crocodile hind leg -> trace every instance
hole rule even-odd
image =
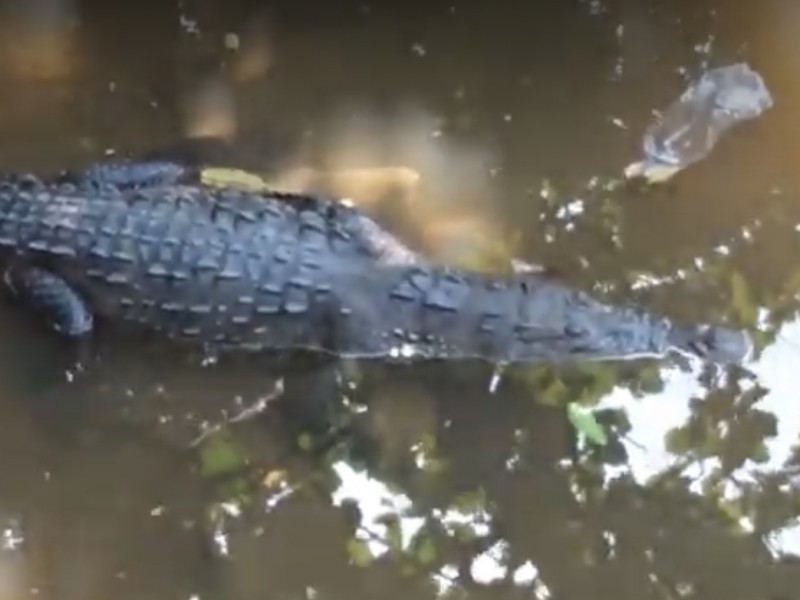
[[[72,357],[75,370],[83,370],[91,358],[92,352],[90,338],[94,325],[92,314],[78,293],[64,280],[44,269],[32,266],[12,265],[3,272],[3,282],[14,298],[25,307],[42,316],[50,327],[72,343]]]
[[[93,328],[93,317],[80,296],[62,279],[46,270],[37,267],[21,266],[10,266],[3,275],[4,283],[15,297],[29,307],[43,316],[54,330],[67,337],[76,338],[90,333]]]

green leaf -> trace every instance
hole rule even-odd
[[[487,500],[485,491],[482,487],[477,489],[463,492],[456,497],[452,503],[452,507],[466,514],[470,514],[485,509]]]
[[[459,524],[455,524],[451,526],[453,538],[462,543],[467,543],[473,541],[477,536],[474,529],[467,525]]]
[[[750,458],[755,462],[761,464],[765,463],[769,461],[771,457],[768,449],[766,445],[763,441],[760,441],[755,447]]]
[[[420,563],[426,566],[433,564],[437,559],[437,549],[430,537],[426,535],[422,539],[419,544],[416,551],[416,556]]]
[[[756,322],[757,311],[752,298],[748,284],[744,277],[738,272],[733,272],[730,277],[731,299],[732,307],[735,315],[741,325],[747,325]]]
[[[541,392],[538,398],[540,404],[547,406],[560,406],[569,393],[568,389],[560,377],[556,376]]]
[[[654,364],[652,365],[648,365],[643,368],[639,376],[639,387],[641,392],[645,394],[653,394],[661,392],[664,387],[664,383],[662,379],[660,368]]]
[[[244,477],[235,477],[235,478],[225,483],[221,488],[221,492],[228,501],[234,501],[243,505],[249,505],[253,498],[248,480]]]
[[[373,557],[366,543],[363,541],[356,538],[350,538],[346,545],[347,552],[351,560],[356,566],[363,567],[368,565],[373,561]]]
[[[739,523],[743,516],[740,504],[733,501],[722,499],[720,499],[717,503],[719,510],[733,521]]]
[[[385,524],[387,528],[386,538],[386,542],[392,551],[398,553],[402,552],[402,531],[400,527],[399,519],[393,515],[391,519],[386,520]]]
[[[309,452],[313,449],[314,445],[313,438],[310,434],[306,433],[301,433],[297,439],[298,447],[305,452]]]
[[[603,446],[608,443],[607,435],[601,425],[598,424],[592,412],[586,410],[576,403],[569,403],[567,406],[567,412],[569,420],[579,433],[583,434],[588,440],[598,445]]]
[[[674,454],[682,454],[689,451],[692,447],[688,429],[684,427],[677,427],[679,428],[674,428],[667,432],[665,436],[665,446],[667,451]]]
[[[218,434],[210,437],[201,445],[199,450],[200,458],[200,466],[203,476],[208,477],[216,476],[235,471],[245,465],[246,459],[244,455],[229,436]]]

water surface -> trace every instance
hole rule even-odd
[[[796,366],[800,360],[800,326],[796,320],[800,247],[797,109],[800,105],[799,10],[788,3],[588,1],[401,3],[355,2],[157,2],[119,3],[15,0],[0,4],[0,162],[4,169],[54,170],[99,158],[109,150],[127,156],[170,143],[181,136],[220,135],[237,140],[221,161],[261,171],[287,185],[312,186],[309,169],[350,176],[315,184],[344,191],[444,260],[464,261],[482,237],[523,260],[553,266],[576,285],[611,298],[636,301],[678,319],[724,319],[761,332],[758,355],[747,368],[718,373],[681,360],[585,366],[565,370],[513,368],[491,393],[492,367],[484,364],[386,365],[220,364],[202,368],[181,357],[140,348],[112,348],[99,368],[73,382],[65,371],[66,350],[32,322],[6,306],[0,317],[0,599],[533,598],[792,599],[800,588],[797,473],[794,447],[800,428]],[[763,75],[776,101],[772,111],[729,134],[710,156],[659,189],[623,192],[606,188],[639,153],[641,135],[656,109],[667,105],[703,67],[743,60]],[[576,434],[565,415],[567,402],[583,402],[608,429],[609,443],[599,448]],[[253,406],[264,409],[255,418],[237,418]]]

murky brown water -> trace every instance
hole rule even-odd
[[[162,351],[112,347],[101,366],[74,382],[67,381],[65,348],[8,307],[0,316],[0,600],[355,598],[789,599],[800,591],[797,460],[800,327],[795,320],[800,254],[800,126],[800,8],[788,3],[586,1],[404,3],[346,2],[84,2],[15,0],[0,3],[0,163],[4,169],[54,170],[97,158],[110,148],[124,155],[157,148],[187,134],[235,137],[234,148],[218,160],[261,171],[288,187],[317,187],[352,196],[444,260],[466,261],[481,237],[493,243],[519,238],[512,252],[525,261],[554,265],[574,284],[637,300],[672,316],[699,319],[727,316],[749,326],[769,314],[773,328],[747,379],[740,371],[714,375],[677,362],[597,366],[563,371],[511,369],[491,394],[492,366],[445,364],[415,366],[292,364],[219,364],[204,368]],[[652,114],[681,93],[686,83],[678,71],[744,60],[762,74],[776,101],[773,110],[727,135],[708,158],[652,192],[606,192],[603,186],[639,155],[641,135]],[[563,406],[578,401],[600,410],[596,420],[612,425],[606,447],[591,446],[570,426]],[[630,289],[634,273],[670,276],[683,268],[689,277],[645,291]],[[578,201],[584,212],[569,219],[557,216]],[[238,418],[252,406],[262,409],[254,418]]]

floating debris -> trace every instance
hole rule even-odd
[[[556,213],[556,218],[561,220],[580,215],[584,213],[584,201],[581,199],[576,199],[560,207]]]
[[[710,153],[724,133],[738,123],[755,118],[773,105],[773,100],[761,76],[743,62],[707,71],[676,100],[646,130],[643,141],[644,159],[629,165],[624,172],[626,178],[643,178],[652,183],[666,181],[688,166],[702,160]]]
[[[610,122],[614,125],[621,129],[626,130],[627,126],[621,118],[617,117],[609,117]]]
[[[238,35],[234,33],[226,33],[224,37],[224,47],[229,50],[234,51],[239,50],[240,46],[240,40]]]

